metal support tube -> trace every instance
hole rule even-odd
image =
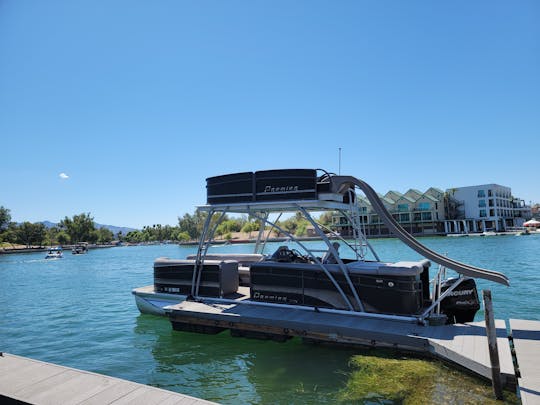
[[[340,294],[344,301],[351,311],[355,311],[352,305],[344,292],[335,279],[318,258],[314,256],[308,248],[299,241],[297,239],[295,242],[306,251],[315,262],[327,276],[336,288]],[[275,223],[270,222],[267,218],[258,217],[257,214],[251,214],[261,220],[276,228],[282,233],[293,239],[293,235],[288,232],[280,227]]]
[[[199,271],[199,265],[201,261],[201,254],[202,250],[205,240],[207,231],[210,224],[211,218],[213,216],[214,210],[210,210],[207,214],[207,217],[204,224],[200,239],[193,271],[192,282],[191,295],[194,296],[196,295],[196,284],[198,277],[197,275]]]
[[[196,263],[197,267],[198,267],[196,284],[195,288],[195,292],[194,296],[198,296],[203,266],[203,263],[205,258],[212,239],[214,235],[217,228],[223,219],[225,215],[226,211],[222,211],[221,215],[214,225],[211,230],[207,235],[208,239],[202,248],[202,253],[199,249],[198,254],[198,263]],[[209,227],[211,220],[211,216],[208,225]]]
[[[308,212],[302,207],[298,205],[298,207],[304,215],[309,222],[313,225],[315,230],[323,240],[328,246],[330,251],[334,256],[342,272],[343,273],[351,291],[361,312],[365,311],[364,307],[352,282],[350,278],[348,270],[335,249],[327,237],[317,225]],[[321,262],[321,266],[325,267],[324,266]]]
[[[460,277],[455,283],[446,290],[443,294],[438,296],[438,299],[434,302],[422,313],[421,317],[422,319],[429,315],[430,312],[447,296],[460,284],[464,281],[468,280],[470,278],[466,277]],[[439,291],[440,293],[440,288]]]

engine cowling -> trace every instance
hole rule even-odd
[[[459,284],[452,292],[441,301],[441,311],[448,316],[448,323],[462,323],[474,321],[475,314],[480,308],[480,303],[476,286],[474,279],[467,279]],[[457,282],[458,278],[453,278],[445,281],[441,286],[441,294]]]

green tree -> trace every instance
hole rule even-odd
[[[196,211],[193,215],[186,213],[182,218],[178,217],[178,227],[181,232],[187,232],[191,239],[197,239],[201,236],[203,229],[208,213],[200,211]],[[210,223],[210,227],[213,227],[218,219],[220,218],[221,214],[216,213],[212,218]],[[227,222],[228,218],[226,214],[222,220]]]
[[[0,206],[0,231],[7,229],[11,220],[10,210],[2,206]]]
[[[125,239],[128,243],[141,243],[143,240],[143,235],[142,231],[138,230],[134,230],[136,231],[131,231],[126,234]]]
[[[71,219],[66,217],[60,222],[59,226],[62,230],[66,231],[69,236],[72,243],[76,243],[86,241],[90,241],[96,236],[91,233],[95,231],[94,220],[90,215],[90,213],[81,213],[83,214],[76,215]]]
[[[69,244],[70,242],[70,238],[68,234],[65,231],[61,230],[56,235],[56,241],[61,245]]]
[[[46,234],[45,230],[45,226],[41,223],[31,223],[27,221],[17,227],[16,234],[17,238],[17,242],[24,244],[28,247],[34,244],[42,245],[44,239]]]
[[[185,242],[190,240],[190,237],[188,233],[186,232],[178,232],[175,239],[181,242]]]
[[[249,221],[245,222],[241,229],[241,232],[246,233],[248,233],[248,237],[251,238],[252,231],[253,232],[259,231],[260,227],[260,222],[256,220],[254,221]]]
[[[1,234],[2,238],[3,241],[8,242],[12,244],[17,242],[17,229],[18,227],[16,223],[12,222],[11,221],[8,225],[7,229]]]
[[[46,234],[45,239],[47,244],[51,246],[58,243],[58,234],[60,231],[58,228],[54,226],[46,230]]]
[[[96,231],[97,233],[97,242],[101,244],[109,243],[113,240],[114,236],[113,232],[107,228],[105,227],[101,227]]]

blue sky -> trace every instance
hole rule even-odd
[[[342,172],[365,180],[379,191],[454,187],[488,183],[510,186],[515,196],[539,203],[540,124],[540,2],[536,1],[204,1],[63,1],[29,2],[6,0],[0,3],[0,205],[10,209],[14,221],[56,220],[89,211],[99,223],[138,227],[154,224],[177,224],[177,218],[205,201],[205,178],[230,172],[302,167],[338,171],[338,148],[342,148]]]

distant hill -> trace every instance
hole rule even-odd
[[[94,226],[98,229],[102,228],[106,228],[110,230],[115,235],[116,235],[121,231],[123,235],[125,235],[129,232],[131,231],[135,231],[137,229],[126,227],[117,226],[111,225],[106,225],[102,224],[94,223]],[[58,223],[54,223],[49,221],[41,221],[47,229],[58,225]]]
[[[106,225],[95,223],[94,222],[95,227],[99,229],[102,228],[106,228],[110,230],[115,235],[117,235],[119,231],[120,232],[124,235],[131,231],[135,231],[137,229],[127,227],[123,227],[111,225]]]

